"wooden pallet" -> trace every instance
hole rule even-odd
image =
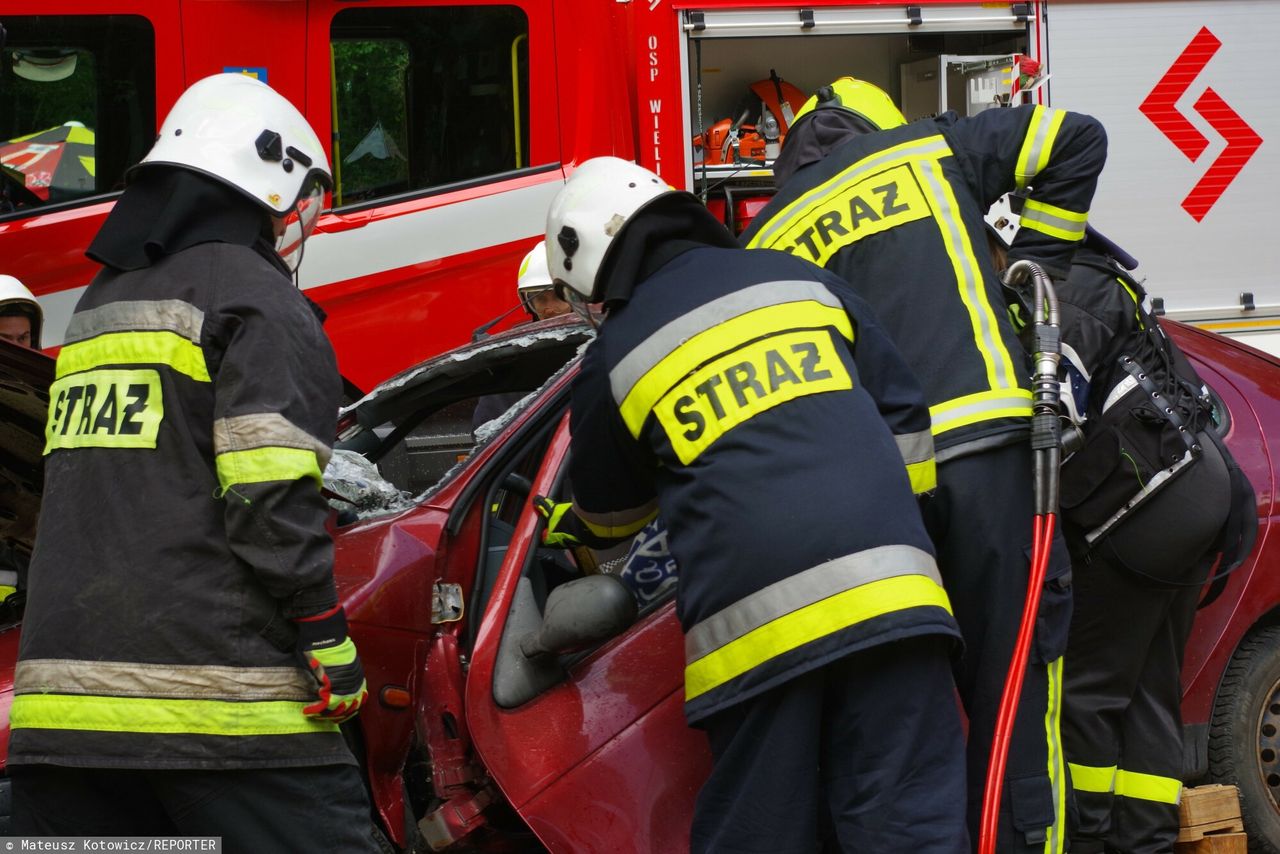
[[[1241,815],[1238,790],[1235,786],[1219,785],[1208,785],[1183,790],[1179,806],[1180,828],[1175,847],[1177,854],[1246,854],[1247,846]]]

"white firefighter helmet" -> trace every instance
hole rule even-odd
[[[634,163],[615,157],[606,156],[588,159],[576,169],[552,201],[547,218],[547,258],[552,279],[563,284],[586,303],[600,302],[604,283],[596,278],[617,236],[636,213],[656,198],[676,191],[657,175]]]
[[[0,274],[0,315],[9,315],[15,308],[29,318],[31,323],[31,346],[36,349],[40,349],[41,332],[43,321],[43,312],[34,295],[16,277]]]
[[[304,242],[320,213],[324,190],[332,186],[332,175],[325,151],[306,119],[288,100],[257,79],[243,74],[221,73],[197,81],[181,95],[165,119],[155,144],[134,170],[160,165],[184,168],[207,175],[242,192],[270,214],[286,219],[284,233],[277,239],[277,252],[295,269]]]
[[[539,292],[552,288],[554,284],[549,272],[547,257],[546,241],[538,242],[524,257],[519,268],[517,287],[519,299],[526,310],[533,316],[538,316],[532,305],[532,297]]]
[[[1006,193],[991,205],[985,216],[986,225],[998,240],[1006,249],[1010,247],[1020,226],[1021,198]]]

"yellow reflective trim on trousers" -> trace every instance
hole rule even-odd
[[[1064,111],[1036,105],[1015,166],[1015,181],[1018,189],[1024,189],[1048,163],[1056,136],[1066,115]]]
[[[1065,850],[1066,824],[1066,771],[1061,737],[1062,680],[1063,657],[1059,657],[1047,665],[1048,700],[1045,719],[1048,762],[1048,772],[1055,808],[1053,823],[1046,829],[1045,854],[1062,854]]]
[[[1114,793],[1117,770],[1117,766],[1086,766],[1073,763],[1068,763],[1071,773],[1072,785],[1075,790],[1092,793],[1109,794]]]
[[[983,421],[1007,417],[1030,417],[1032,396],[1029,390],[1017,388],[991,390],[949,400],[930,407],[933,435],[937,436],[948,431]]]
[[[47,729],[150,734],[182,734],[228,736],[277,735],[336,732],[339,726],[331,722],[314,720],[303,715],[304,702],[278,701],[241,702],[229,701],[87,696],[52,694],[25,694],[14,697],[10,713],[11,729]]]
[[[913,164],[931,209],[952,266],[959,295],[967,310],[975,344],[986,367],[988,388],[995,389],[1017,385],[1017,376],[1013,360],[1004,344],[1000,331],[999,320],[988,299],[984,276],[973,249],[968,230],[964,227],[959,204],[940,164],[933,160]]]
[[[917,463],[910,463],[905,466],[911,483],[913,493],[917,495],[933,491],[937,488],[936,465],[933,459]]]
[[[315,451],[279,447],[264,447],[218,454],[214,459],[220,485],[224,491],[237,484],[248,484],[275,481],[289,481],[309,477],[322,485],[322,474]]]
[[[677,347],[640,378],[626,395],[620,406],[621,416],[633,437],[638,437],[645,420],[661,398],[673,387],[703,364],[746,343],[786,330],[834,326],[847,340],[853,340],[854,334],[848,314],[844,309],[827,306],[812,300],[803,300],[764,307],[747,312],[699,333]]]
[[[1084,238],[1088,213],[1072,211],[1043,202],[1028,199],[1025,203],[1019,222],[1021,226],[1068,242],[1078,242]]]
[[[686,701],[691,700],[739,676],[773,658],[840,630],[879,616],[914,607],[931,606],[941,607],[951,614],[950,602],[943,588],[925,575],[907,574],[862,584],[796,610],[755,629],[688,664],[685,669]]]
[[[108,366],[161,364],[198,381],[211,382],[202,350],[199,345],[175,333],[167,331],[109,333],[67,345],[60,352],[57,360],[56,373],[58,379],[73,373]]]
[[[1182,783],[1179,779],[1118,769],[1116,776],[1115,795],[1124,797],[1174,805],[1179,804],[1182,787]]]

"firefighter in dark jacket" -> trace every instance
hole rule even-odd
[[[1212,427],[1213,403],[1199,375],[1143,305],[1145,294],[1139,283],[1107,253],[1107,242],[1092,235],[1076,253],[1068,278],[1057,283],[1063,360],[1063,410],[1067,417],[1068,451],[1061,473],[1061,518],[1074,569],[1075,603],[1065,667],[1063,738],[1079,815],[1070,835],[1072,854],[1169,854],[1178,835],[1182,764],[1181,677],[1183,654],[1202,587],[1211,571],[1229,571],[1251,547],[1255,494]],[[1001,199],[988,215],[995,234],[1006,244],[1018,231],[1017,201]]]
[[[87,252],[104,266],[79,300],[58,358],[46,433],[46,481],[14,688],[9,756],[16,833],[35,835],[193,835],[221,837],[227,851],[375,851],[367,794],[338,725],[357,711],[366,694],[363,672],[336,595],[326,505],[320,491],[342,386],[316,310],[292,284],[291,274],[331,179],[323,148],[299,111],[263,83],[239,74],[202,79],[179,97],[149,152]]]
[[[949,114],[908,124],[886,93],[863,81],[843,77],[808,101],[795,121],[773,170],[780,190],[742,236],[745,246],[785,251],[841,275],[869,303],[925,389],[937,452],[939,489],[925,507],[925,517],[966,644],[957,680],[968,717],[968,795],[971,832],[976,836],[994,725],[1025,599],[1033,516],[1032,457],[1028,442],[1031,396],[1025,355],[1012,329],[986,244],[983,214],[994,199],[1016,187],[1034,186],[1010,258],[1038,261],[1050,276],[1063,276],[1085,227],[1086,214],[1105,158],[1105,135],[1096,120],[1039,106],[988,110],[968,119]],[[1060,539],[1054,545],[1009,753],[998,842],[1000,851],[1061,852],[1067,788],[1058,739],[1061,673],[1070,611],[1070,565]]]
[[[958,634],[913,494],[935,485],[929,424],[919,388],[866,307],[836,276],[777,253],[745,252],[691,194],[673,191],[653,173],[617,158],[596,158],[576,170],[550,207],[547,238],[551,273],[571,300],[603,303],[608,314],[573,386],[570,478],[574,504],[541,501],[549,543],[603,545],[634,535],[660,511],[668,526],[668,545],[680,568],[676,609],[685,632],[685,711],[689,723],[707,731],[715,765],[698,798],[692,832],[693,851],[812,851],[828,811],[845,851],[967,852],[963,810],[963,746],[948,656]]]

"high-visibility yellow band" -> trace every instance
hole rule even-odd
[[[936,606],[951,612],[949,600],[943,588],[927,576],[909,573],[860,585],[791,612],[746,634],[687,665],[685,671],[686,700],[691,700],[739,676],[773,658],[840,630],[883,615],[915,607]]]
[[[906,468],[911,484],[913,493],[919,495],[934,491],[937,487],[936,465],[933,458],[922,462],[906,464]]]
[[[283,701],[245,702],[63,695],[59,694],[27,694],[14,697],[10,713],[11,729],[43,729],[158,734],[189,734],[231,736],[274,735],[332,732],[339,728],[333,722],[310,719],[301,712],[306,703]]]
[[[620,412],[632,436],[638,436],[647,417],[659,400],[675,385],[688,376],[701,365],[743,344],[777,332],[793,329],[833,326],[847,339],[852,340],[854,334],[848,313],[844,309],[825,305],[810,299],[770,306],[745,313],[703,331],[678,346],[636,382],[620,405]]]
[[[1180,779],[1118,769],[1116,774],[1115,787],[1115,794],[1123,797],[1173,805],[1179,804],[1182,787]]]
[[[1085,234],[1088,213],[1072,211],[1046,203],[1028,199],[1024,204],[1024,208],[1020,218],[1020,227],[1028,228],[1060,239],[1073,242],[1082,240]]]
[[[1045,720],[1048,761],[1047,769],[1054,803],[1054,819],[1046,829],[1044,854],[1061,854],[1065,851],[1066,825],[1066,794],[1067,790],[1066,771],[1061,735],[1061,728],[1063,656],[1059,657],[1046,665],[1047,685],[1047,706]]]
[[[1018,189],[1024,189],[1048,163],[1056,136],[1066,115],[1062,110],[1036,105],[1015,166],[1015,181]]]
[[[57,360],[56,374],[59,378],[78,372],[106,366],[161,364],[200,382],[211,382],[202,350],[199,345],[177,334],[167,331],[109,333],[65,346],[60,352]]]
[[[215,461],[219,482],[224,491],[234,485],[279,481],[289,481],[309,477],[322,484],[322,474],[315,451],[278,447],[263,447],[248,450],[223,453],[216,456]]]
[[[625,524],[595,524],[578,511],[578,517],[591,533],[603,539],[620,539],[632,536],[642,529],[658,515],[658,509],[656,506],[645,515]]]
[[[935,436],[954,429],[983,421],[1009,417],[1029,417],[1031,413],[1031,391],[1019,388],[991,390],[949,400],[931,407],[932,431]]]
[[[1117,771],[1117,766],[1087,766],[1074,763],[1068,763],[1072,779],[1072,785],[1075,790],[1094,793],[1102,793],[1109,794],[1115,791]]]

